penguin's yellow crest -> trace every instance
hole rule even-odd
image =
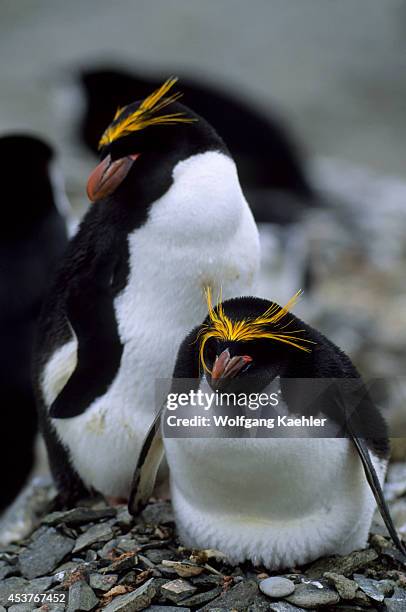
[[[204,360],[204,351],[205,345],[209,338],[216,338],[221,340],[240,341],[244,342],[259,339],[269,338],[287,344],[306,352],[312,352],[305,344],[315,344],[311,341],[297,335],[303,333],[303,329],[284,331],[290,324],[291,320],[281,327],[280,323],[289,314],[289,310],[296,302],[303,291],[299,291],[282,307],[274,303],[261,315],[255,318],[247,318],[236,321],[231,320],[224,312],[221,297],[217,306],[213,309],[211,288],[207,287],[205,291],[210,321],[202,326],[198,336],[200,343],[199,355],[201,364],[206,371],[210,371]]]
[[[188,118],[181,112],[160,115],[156,116],[156,113],[176,101],[183,95],[179,92],[166,96],[169,91],[178,80],[176,77],[170,77],[163,85],[147,97],[134,112],[120,119],[127,107],[118,108],[112,122],[103,134],[99,142],[98,149],[110,144],[119,138],[123,137],[152,125],[166,125],[176,123],[191,123],[198,120],[194,118]]]

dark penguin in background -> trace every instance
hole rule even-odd
[[[247,196],[256,221],[285,224],[297,221],[308,206],[315,205],[317,200],[305,171],[302,156],[292,136],[279,118],[272,116],[272,111],[266,114],[247,100],[222,88],[220,84],[213,84],[194,78],[182,77],[182,88],[184,95],[184,103],[208,121],[221,135],[236,162],[242,187]],[[85,94],[85,111],[80,126],[80,137],[89,149],[96,153],[100,135],[117,108],[130,103],[135,99],[144,97],[163,80],[141,73],[131,73],[118,68],[103,67],[98,69],[90,69],[82,71],[80,78]]]
[[[220,137],[206,121],[178,102],[179,94],[169,93],[177,79],[170,79],[145,99],[118,110],[100,142],[102,160],[89,178],[87,192],[93,203],[72,240],[42,312],[36,349],[35,380],[41,427],[46,442],[51,469],[63,504],[73,504],[79,497],[95,491],[109,497],[128,499],[134,468],[142,443],[154,417],[157,380],[171,377],[178,347],[186,333],[204,317],[203,289],[208,282],[230,298],[253,286],[259,265],[259,240],[256,226],[240,186],[234,162]]]
[[[179,349],[171,392],[175,394],[200,390],[204,393],[267,394],[275,393],[279,399],[275,409],[257,413],[249,409],[241,411],[250,418],[284,416],[281,427],[270,428],[268,437],[253,437],[249,430],[228,428],[218,429],[213,425],[216,407],[207,412],[193,408],[193,403],[182,409],[181,417],[202,413],[212,418],[210,429],[202,428],[204,437],[193,436],[192,428],[175,438],[166,416],[178,413],[163,410],[163,441],[171,479],[171,493],[179,535],[186,546],[193,548],[212,548],[224,552],[234,564],[249,561],[274,569],[289,567],[308,562],[324,555],[347,554],[366,545],[376,500],[394,540],[400,549],[404,550],[391,521],[381,490],[389,454],[388,436],[385,422],[371,400],[359,374],[347,356],[332,342],[288,311],[296,296],[283,308],[267,300],[251,297],[232,299],[213,308],[209,291],[208,296],[209,316],[186,337]],[[146,440],[135,475],[129,510],[137,513],[148,498],[162,450],[161,431],[157,420]],[[290,425],[288,418],[303,416],[325,418],[323,430]],[[241,410],[237,402],[222,413],[235,417]]]
[[[0,360],[0,387],[2,399],[2,415],[0,453],[1,474],[0,479],[0,512],[15,498],[34,465],[34,442],[37,429],[37,421],[34,395],[31,383],[31,356],[34,331],[43,298],[54,266],[66,248],[67,242],[66,226],[62,208],[65,196],[58,182],[53,151],[46,143],[35,137],[17,134],[0,137],[0,170],[2,181],[2,218],[0,228],[0,334],[2,345]]]

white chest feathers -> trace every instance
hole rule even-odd
[[[222,288],[223,299],[253,293],[259,264],[259,244],[256,226],[240,187],[234,162],[222,153],[212,151],[194,156],[178,163],[173,172],[173,183],[168,191],[152,205],[147,222],[129,236],[129,275],[127,285],[115,300],[114,306],[120,339],[124,346],[120,367],[108,390],[102,397],[96,398],[83,414],[74,418],[52,421],[60,440],[68,447],[73,465],[85,483],[107,495],[124,496],[128,494],[134,468],[143,439],[156,410],[155,381],[171,377],[179,344],[190,330],[204,319],[206,311],[203,289],[210,284],[216,297]],[[77,343],[75,337],[53,354],[44,368],[42,386],[45,402],[49,406],[66,383],[76,363]]]
[[[184,544],[192,548],[212,548],[222,551],[234,563],[249,561],[274,569],[290,567],[313,560],[322,555],[345,554],[365,546],[375,506],[375,501],[366,479],[360,460],[351,441],[346,438],[301,437],[303,433],[298,432],[296,436],[260,438],[244,437],[219,438],[213,432],[205,438],[163,438],[171,477],[171,495],[179,534]],[[370,455],[379,478],[383,482],[386,465],[375,456]],[[284,415],[285,406],[278,405],[278,414]],[[201,389],[207,392],[207,386],[203,383]],[[165,428],[166,434],[170,435],[170,428]]]

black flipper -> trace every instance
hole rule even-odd
[[[368,402],[369,408],[374,407],[371,399],[366,391],[360,395],[360,389],[362,392],[362,386],[357,385],[355,398],[361,399],[361,404],[357,405],[353,399],[348,403],[352,406],[351,413],[343,395],[342,385],[334,385],[334,389],[333,393],[330,397],[336,404],[342,416],[343,427],[351,439],[360,458],[369,485],[376,501],[377,506],[391,538],[398,550],[406,557],[406,548],[399,538],[383,493],[376,471],[372,462],[368,445],[366,440],[379,448],[380,440],[374,440],[371,436],[373,432],[376,419],[372,418],[366,422],[362,417],[362,408],[364,402]],[[354,389],[350,384],[349,389],[354,393]],[[378,409],[374,408],[374,413]]]
[[[384,498],[383,492],[374,467],[371,460],[369,450],[364,440],[357,437],[350,432],[351,437],[363,465],[363,466],[367,480],[374,495],[378,508],[391,538],[393,542],[400,552],[406,557],[406,548],[400,539],[397,533],[388,507]]]
[[[69,418],[81,415],[93,401],[105,393],[113,380],[119,368],[123,349],[118,332],[114,308],[114,277],[118,262],[108,253],[98,259],[87,274],[83,274],[72,283],[66,302],[66,315],[78,341],[78,354],[77,365],[73,373],[51,406],[49,414],[53,418]]]
[[[128,504],[128,510],[131,515],[136,515],[140,513],[147,504],[152,494],[155,484],[157,473],[164,454],[163,442],[161,432],[161,417],[167,403],[164,403],[156,416],[152,425],[149,430],[140,453],[134,474]]]

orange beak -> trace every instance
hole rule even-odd
[[[247,355],[230,357],[229,349],[225,349],[217,358],[213,367],[212,374],[211,373],[212,380],[218,380],[222,378],[233,378],[249,363],[253,361],[252,357]]]
[[[126,177],[134,162],[139,156],[139,154],[134,154],[112,161],[110,154],[100,162],[90,175],[87,184],[87,194],[90,201],[95,202],[107,197],[114,192]]]

